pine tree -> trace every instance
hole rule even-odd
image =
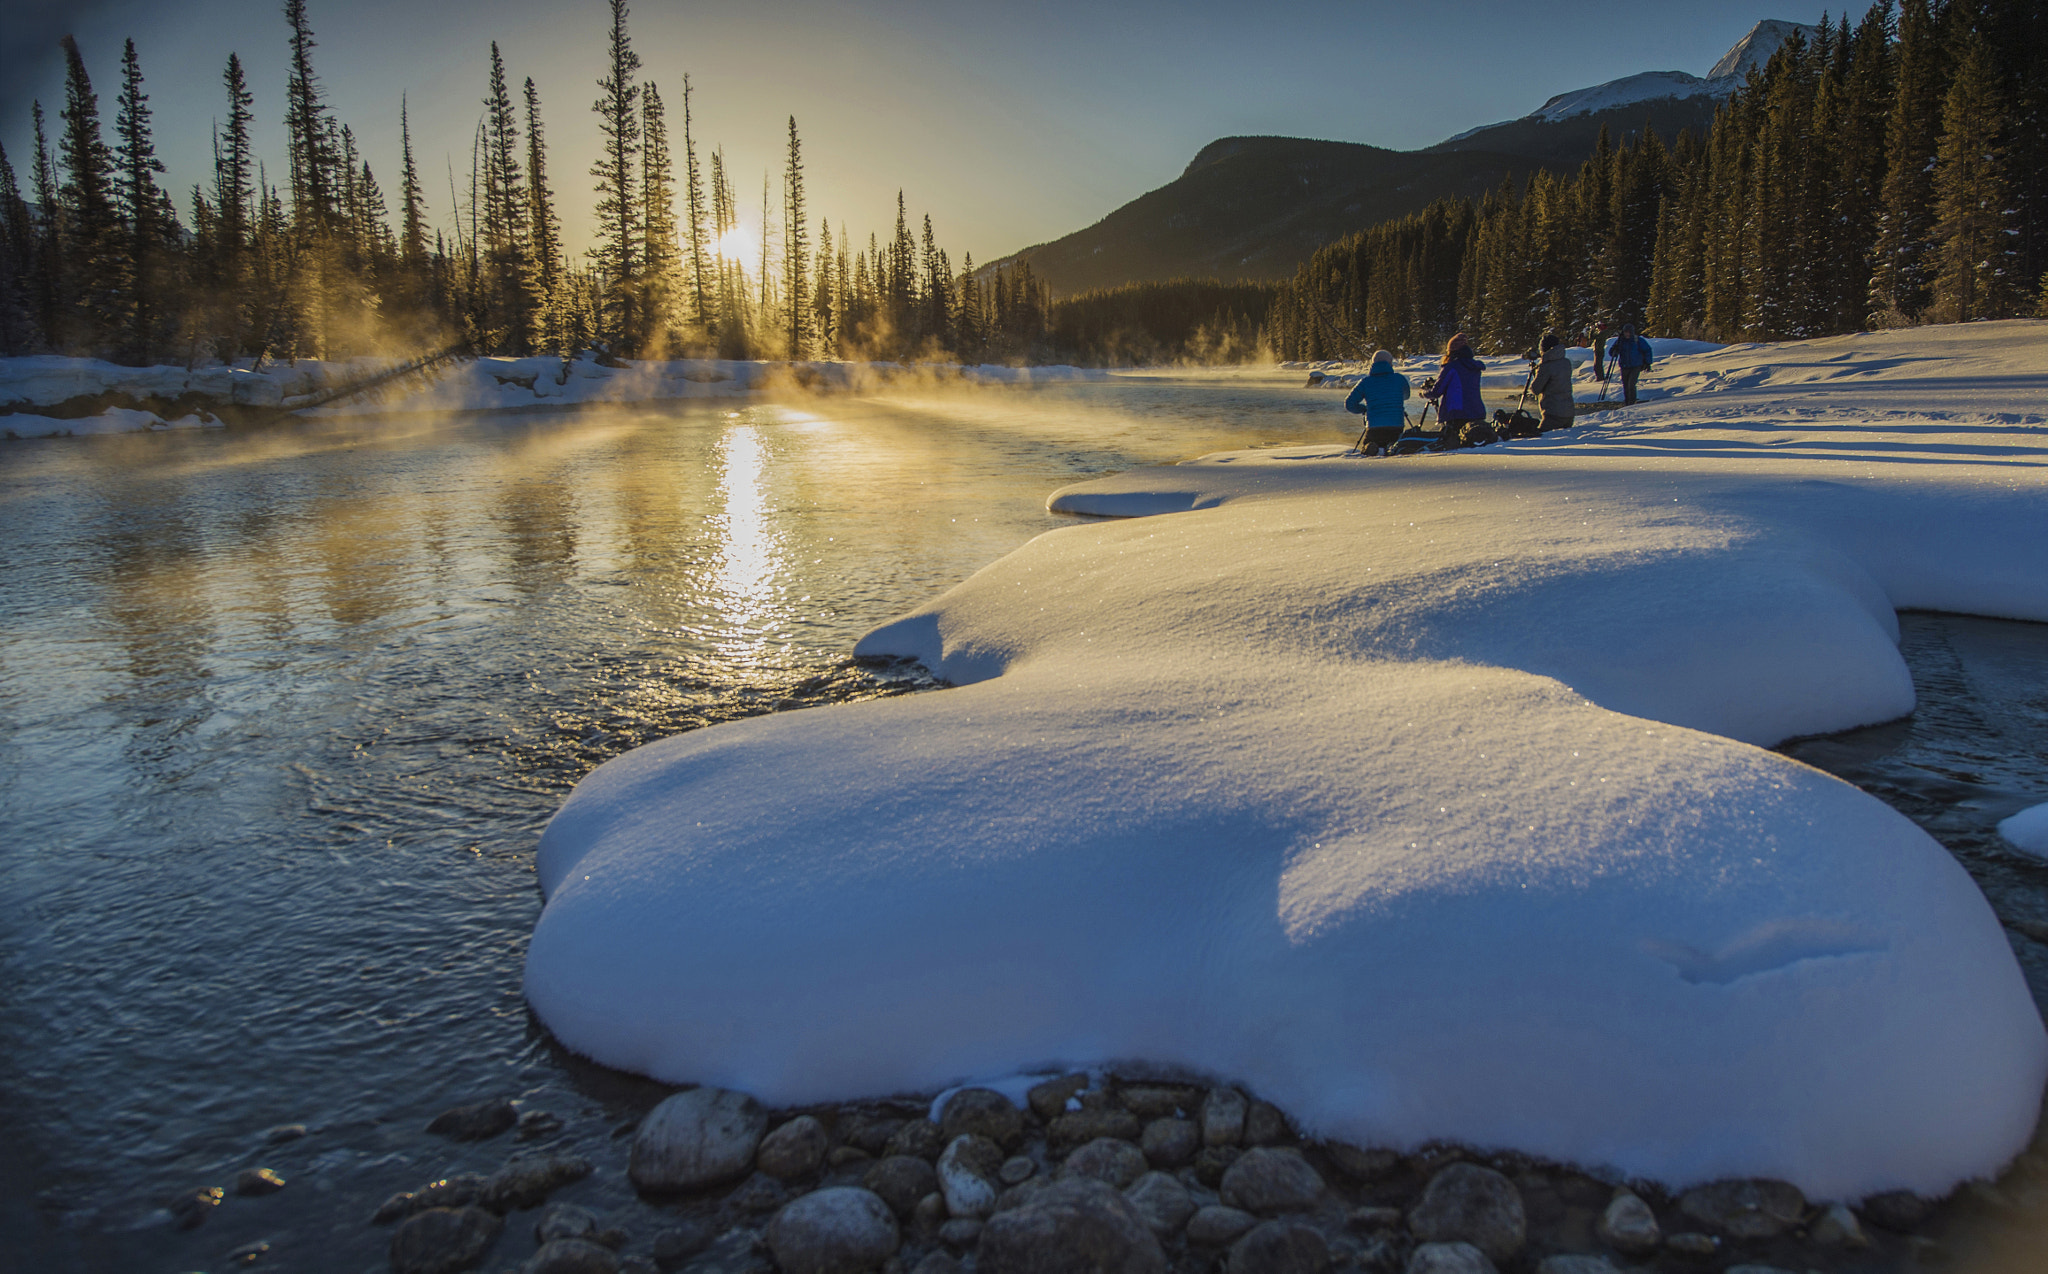
[[[408,101],[401,95],[401,161],[400,224],[397,249],[400,275],[404,282],[398,293],[402,309],[417,341],[428,326],[428,312],[434,308],[433,267],[426,241],[426,212],[423,192],[410,140]]]
[[[643,308],[646,318],[646,341],[652,357],[669,357],[675,352],[681,260],[675,211],[672,160],[667,140],[664,104],[653,80],[642,88],[642,118]]]
[[[784,289],[786,296],[786,322],[787,356],[794,361],[807,357],[810,328],[809,307],[812,299],[806,286],[806,271],[809,243],[807,234],[800,141],[793,115],[788,118],[786,164],[784,178]]]
[[[706,239],[706,204],[692,132],[691,82],[687,72],[684,77],[684,124],[683,131],[685,155],[686,205],[688,224],[688,248],[692,319],[699,331],[710,332],[714,327],[707,290],[708,246]]]
[[[127,257],[123,272],[129,281],[129,294],[123,308],[127,329],[123,346],[124,358],[138,365],[149,365],[167,322],[166,284],[176,244],[176,227],[165,223],[166,199],[154,176],[167,170],[154,151],[148,100],[133,39],[125,41],[122,63],[123,83],[116,116],[117,202],[127,230]]]
[[[599,321],[604,338],[624,350],[636,348],[641,324],[637,296],[640,285],[640,221],[635,180],[640,138],[639,89],[632,78],[642,63],[631,47],[626,25],[629,10],[625,0],[609,0],[612,21],[607,75],[597,82],[602,94],[591,108],[599,117],[604,151],[590,173],[596,178],[598,242],[589,252],[602,280],[604,302]]]
[[[532,339],[527,281],[527,200],[518,157],[518,127],[498,45],[492,41],[488,93],[484,100],[483,215],[480,237],[483,278],[481,282],[483,327],[494,335],[498,347],[521,356],[530,351]]]
[[[102,139],[96,98],[75,40],[66,35],[61,42],[67,58],[66,104],[62,112],[65,128],[59,148],[66,177],[58,192],[66,276],[59,286],[69,299],[67,324],[57,343],[70,349],[100,352],[123,334],[128,300],[127,246],[114,199],[114,157]]]
[[[36,250],[28,297],[42,346],[53,347],[60,343],[65,318],[60,300],[62,282],[66,273],[62,203],[46,136],[44,112],[38,99],[32,103],[34,148],[32,183],[36,199]]]
[[[300,228],[324,234],[333,230],[337,209],[337,157],[332,153],[330,119],[310,58],[316,43],[307,17],[305,0],[285,0],[284,11],[291,30],[286,119],[289,144],[293,218]]]
[[[535,322],[537,346],[542,352],[566,358],[570,350],[560,229],[545,171],[545,149],[539,102],[534,80],[525,79],[527,143],[527,201],[526,218],[531,240],[526,260],[528,271],[525,287]]]
[[[1982,317],[2006,317],[2020,312],[2026,285],[2013,246],[2016,233],[2004,163],[2005,101],[1990,45],[1974,22],[1969,0],[1954,0],[1960,26],[1954,58],[1955,70],[1943,106],[1943,126],[1934,181],[1938,217],[1932,228],[1937,274],[1933,290],[1933,313],[1942,321],[1965,322]]]
[[[1870,303],[1885,324],[1913,321],[1930,302],[1932,275],[1930,261],[1935,204],[1932,171],[1936,163],[1946,62],[1926,0],[1905,0],[1901,7],[1895,56],[1896,84],[1887,130],[1887,166],[1877,244],[1874,251]]]
[[[35,234],[28,206],[22,198],[14,169],[0,146],[0,357],[29,353],[39,343],[29,305],[32,272],[36,249]]]

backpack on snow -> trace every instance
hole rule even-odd
[[[1519,408],[1511,413],[1503,409],[1494,412],[1493,424],[1500,437],[1510,439],[1538,437],[1542,433],[1540,419],[1525,409]]]

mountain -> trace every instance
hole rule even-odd
[[[1204,146],[1177,179],[1120,207],[1092,226],[990,264],[990,271],[1024,261],[1058,296],[1133,283],[1186,277],[1269,282],[1286,278],[1321,245],[1358,229],[1415,212],[1442,197],[1478,194],[1510,177],[1520,181],[1538,167],[1572,171],[1590,153],[1603,124],[1617,140],[1649,126],[1668,140],[1686,126],[1704,132],[1717,105],[1796,31],[1811,39],[1817,28],[1783,21],[1761,21],[1703,77],[1676,71],[1643,73],[1555,96],[1526,117],[1474,129],[1419,151],[1398,151],[1356,143],[1273,137],[1226,137]]]

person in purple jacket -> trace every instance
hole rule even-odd
[[[1467,337],[1461,332],[1451,337],[1446,346],[1435,385],[1423,396],[1437,405],[1441,425],[1440,448],[1462,447],[1467,425],[1485,420],[1486,412],[1481,395],[1480,378],[1485,366],[1475,358]]]

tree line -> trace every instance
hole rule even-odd
[[[1284,358],[1355,357],[1359,346],[1427,351],[1461,329],[1494,349],[1526,349],[1546,327],[1576,337],[1600,319],[1670,336],[1717,341],[1793,339],[1920,323],[2048,314],[2048,14],[2030,0],[1881,0],[1857,22],[1823,16],[1816,39],[1792,38],[1719,109],[1704,139],[1687,130],[1669,147],[1649,128],[1615,146],[1605,131],[1576,175],[1541,172],[1475,199],[1442,200],[1415,215],[1361,231],[1320,249],[1279,292],[1271,323],[1273,343]]]
[[[791,116],[780,186],[764,173],[758,258],[736,248],[743,199],[720,147],[699,156],[688,75],[682,80],[679,157],[664,99],[631,46],[627,0],[609,0],[609,59],[593,109],[604,145],[592,176],[598,240],[580,262],[564,247],[537,86],[529,76],[516,96],[494,41],[465,191],[450,172],[449,228],[432,227],[403,99],[398,116],[401,162],[395,211],[348,127],[333,116],[315,70],[307,0],[284,0],[291,56],[283,111],[288,143],[283,173],[274,176],[250,143],[256,104],[238,56],[230,53],[222,77],[225,110],[213,133],[213,181],[189,191],[189,223],[161,184],[145,84],[134,41],[125,42],[111,145],[78,43],[65,36],[66,88],[55,134],[37,101],[26,197],[8,155],[0,148],[0,354],[63,353],[144,365],[167,360],[339,358],[465,345],[479,353],[568,355],[593,346],[617,357],[942,357],[1012,361],[1044,347],[1052,301],[1027,266],[978,272],[967,257],[956,270],[926,214],[918,234],[900,192],[893,235],[885,242],[820,220],[812,241],[800,135]]]

